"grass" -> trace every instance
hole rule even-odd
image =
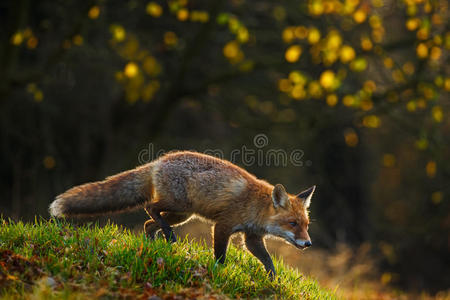
[[[278,275],[275,281],[269,280],[262,265],[251,254],[230,245],[225,265],[217,264],[213,258],[212,249],[203,244],[195,243],[186,239],[173,244],[166,243],[163,239],[150,240],[143,234],[138,235],[112,224],[102,227],[90,224],[77,227],[65,221],[53,220],[40,220],[33,223],[14,222],[0,217],[0,298],[5,299],[74,299],[99,298],[103,299],[118,298],[143,299],[156,295],[164,299],[172,299],[177,297],[194,299],[262,298],[284,299],[288,298],[319,299],[337,299],[334,293],[321,287],[313,280],[304,276],[297,271],[284,266],[281,260],[274,261]]]

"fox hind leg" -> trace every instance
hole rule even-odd
[[[147,213],[159,226],[162,230],[167,241],[176,242],[176,237],[172,229],[166,219],[161,216],[161,212],[174,213],[182,213],[186,211],[182,206],[176,206],[171,203],[173,205],[169,205],[170,201],[163,201],[157,200],[159,201],[152,202],[147,205],[145,209]]]
[[[181,213],[163,212],[162,214],[161,212],[162,218],[164,218],[169,225],[176,225],[185,221],[190,217],[191,217],[191,214]],[[154,239],[157,232],[157,231],[161,229],[160,225],[152,218],[144,223],[144,231],[149,238]],[[149,216],[151,216],[149,212]]]
[[[176,238],[174,233],[172,229],[165,219],[161,216],[160,211],[155,210],[152,208],[147,211],[153,219],[159,226],[162,230],[167,241],[171,242],[172,243],[176,242]]]

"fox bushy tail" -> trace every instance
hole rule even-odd
[[[102,181],[94,182],[76,186],[57,196],[55,200],[51,203],[49,210],[52,216],[61,217],[77,217],[99,215],[110,213],[119,212],[143,207],[146,202],[150,200],[152,190],[151,169],[151,163],[132,170],[126,171],[109,177]]]

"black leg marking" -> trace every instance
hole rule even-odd
[[[183,222],[191,216],[190,214],[178,213],[174,213],[165,212],[161,213],[163,219],[165,219],[167,223],[171,226],[178,224]],[[152,218],[144,223],[144,230],[148,238],[154,239],[157,231],[161,229],[161,228],[157,222]],[[149,216],[151,215],[148,212]],[[147,209],[146,210],[148,213]]]
[[[166,240],[173,243],[176,242],[176,237],[171,227],[161,215],[160,212],[156,211],[152,208],[148,209],[146,209],[147,212],[159,226],[162,230],[166,238]]]
[[[225,261],[227,248],[228,246],[229,239],[231,235],[231,230],[226,226],[220,224],[216,224],[214,227],[214,249],[215,257],[218,262],[223,264]]]

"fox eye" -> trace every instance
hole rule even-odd
[[[288,223],[290,224],[290,225],[294,227],[298,225],[299,224],[295,221],[292,221]]]

